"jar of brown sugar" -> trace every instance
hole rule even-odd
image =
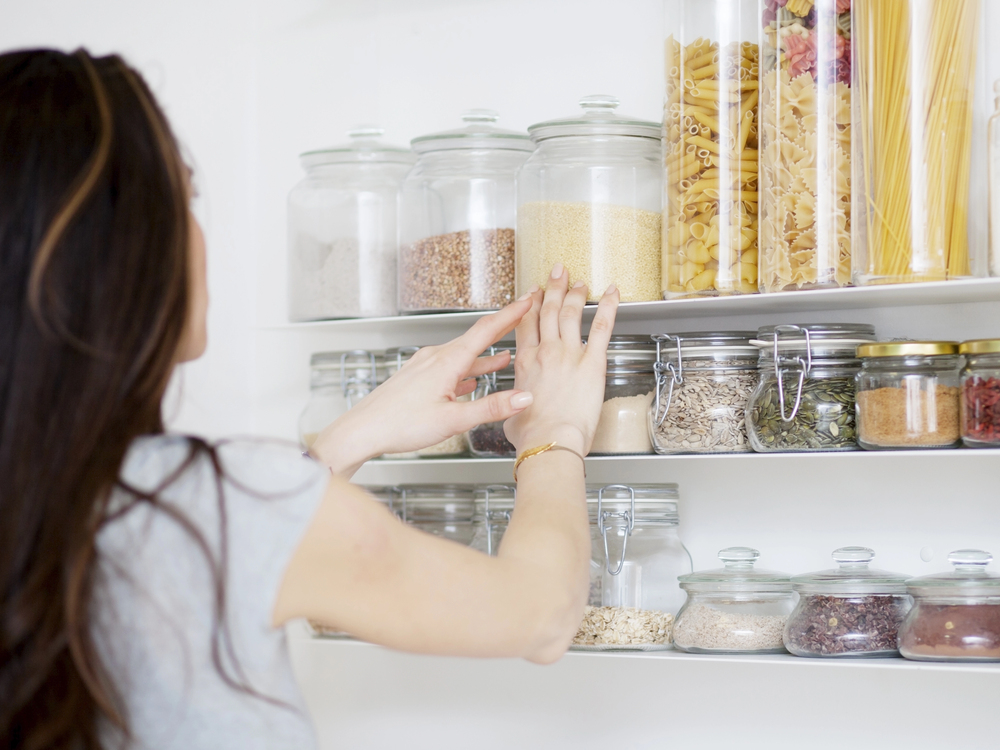
[[[868,450],[893,449],[954,448],[960,443],[960,425],[959,414],[960,398],[959,377],[961,361],[957,342],[927,341],[904,341],[860,344],[856,352],[863,366],[857,377],[857,410],[858,444]]]

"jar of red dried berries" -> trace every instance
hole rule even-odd
[[[966,341],[962,343],[959,350],[966,358],[966,365],[962,371],[960,417],[962,440],[965,447],[1000,447],[1000,339]]]

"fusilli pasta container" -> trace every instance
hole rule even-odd
[[[759,51],[759,14],[757,0],[666,0],[666,13],[664,134],[663,293],[665,298],[753,293],[758,291]]]
[[[987,243],[986,136],[986,100],[984,0],[852,0],[852,124],[854,146],[852,163],[853,217],[852,227],[854,283],[873,284],[943,281],[986,275],[984,250]]]
[[[851,0],[762,0],[762,21],[760,101],[761,137],[760,178],[760,291],[773,292],[844,286],[851,282]]]

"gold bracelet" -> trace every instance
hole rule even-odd
[[[554,450],[560,450],[569,452],[581,459],[584,463],[584,475],[586,478],[585,463],[584,457],[579,453],[569,448],[559,445],[555,442],[525,450],[516,459],[513,469],[514,482],[517,482],[517,476],[518,468],[522,462],[529,458]]]

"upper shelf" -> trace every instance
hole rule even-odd
[[[814,312],[986,302],[1000,301],[1000,277],[957,281],[902,284],[735,296],[622,303],[617,316],[619,321],[656,321],[738,315],[766,315],[786,313]],[[349,319],[286,324],[272,327],[279,329],[320,329],[345,332],[377,329],[389,324],[396,326],[438,326],[445,327],[466,326],[489,312],[487,311],[426,314],[384,318]],[[589,321],[593,316],[595,305],[588,305],[584,318]]]

